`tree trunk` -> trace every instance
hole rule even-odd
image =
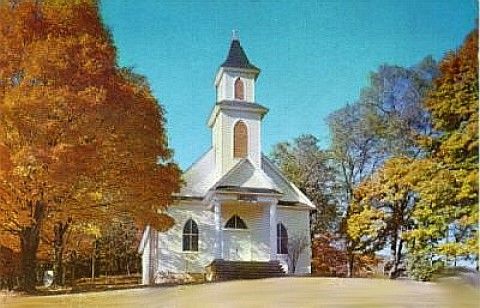
[[[349,251],[347,253],[347,277],[352,278],[354,277],[354,256],[353,252]]]
[[[397,255],[398,235],[398,231],[396,225],[392,227],[393,229],[391,241],[390,246],[390,254],[391,266],[388,274],[389,278],[393,279],[396,271],[396,263],[397,263],[396,259]]]
[[[36,255],[40,240],[40,233],[45,212],[45,206],[43,202],[38,201],[34,203],[30,201],[29,205],[32,209],[34,223],[28,227],[24,227],[20,234],[21,252],[21,271],[23,278],[21,281],[21,289],[29,293],[35,292],[36,280],[36,268],[37,262]]]
[[[94,244],[94,246],[92,256],[91,274],[91,278],[93,284],[94,283],[95,275],[95,271],[97,247],[97,239],[95,239]]]
[[[292,260],[291,265],[292,266],[291,269],[291,273],[292,275],[295,274],[296,268],[296,261],[294,260]]]
[[[63,255],[65,244],[65,235],[68,228],[70,224],[71,220],[64,223],[60,222],[56,223],[54,227],[54,269],[53,267],[54,273],[54,286],[64,286],[63,272],[64,274],[63,261]]]
[[[71,273],[71,283],[69,284],[74,285],[75,279],[76,262],[76,260],[73,260],[72,262]]]
[[[399,275],[399,266],[401,261],[402,255],[401,250],[402,252],[403,244],[403,239],[400,238],[400,240],[398,240],[398,244],[396,247],[395,255],[394,256],[394,260],[392,268],[390,272],[390,278],[393,279],[397,278]]]
[[[125,265],[126,273],[129,277],[130,275],[129,261],[130,262],[128,247],[128,235],[129,234],[125,233]]]

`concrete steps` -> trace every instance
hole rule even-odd
[[[220,281],[240,279],[255,279],[275,277],[281,277],[285,275],[285,273],[279,261],[268,261],[264,262],[258,261],[227,261],[219,259],[215,259],[211,264],[206,267],[206,277],[207,281]]]

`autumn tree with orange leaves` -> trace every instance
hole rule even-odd
[[[20,286],[27,291],[35,291],[36,256],[42,233],[53,235],[56,262],[61,262],[65,231],[73,224],[84,222],[106,222],[120,212],[131,216],[138,224],[149,224],[160,230],[168,229],[174,221],[163,212],[171,201],[171,193],[179,189],[180,170],[170,161],[172,153],[167,145],[164,112],[152,94],[146,80],[129,70],[120,68],[116,62],[116,51],[109,33],[101,21],[98,4],[96,0],[51,0],[35,1],[31,0],[15,1],[0,1],[0,148],[0,236],[14,236],[14,240],[8,241],[10,247],[19,246],[23,279]]]

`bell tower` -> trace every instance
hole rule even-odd
[[[240,160],[245,158],[250,160],[256,167],[261,168],[261,122],[268,109],[256,103],[255,98],[255,84],[261,70],[250,63],[240,43],[238,34],[234,31],[227,58],[220,67],[215,77],[216,101],[207,125],[212,129],[212,143],[215,153],[216,177],[221,177],[227,172]]]
[[[257,67],[250,63],[240,43],[238,36],[234,30],[234,33],[227,58],[220,67],[215,79],[215,84],[217,95],[217,101],[228,100],[237,100],[243,102],[255,102],[255,83],[260,71]]]

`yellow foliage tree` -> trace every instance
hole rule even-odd
[[[363,237],[372,241],[372,234],[379,236],[376,240],[381,242],[381,237],[391,245],[393,265],[391,273],[394,277],[406,246],[412,259],[409,266],[411,273],[421,279],[428,279],[432,269],[420,269],[421,266],[432,266],[434,259],[442,258],[446,260],[450,256],[476,259],[478,263],[478,115],[478,31],[474,30],[466,39],[462,47],[457,51],[449,53],[440,63],[440,74],[436,80],[424,103],[430,115],[435,134],[418,136],[418,143],[422,150],[420,157],[394,157],[388,160],[380,170],[354,190],[356,212],[349,217],[348,225],[349,234],[359,239]],[[386,228],[382,232],[372,233],[372,215],[376,213],[381,216]],[[379,213],[371,210],[376,209]]]

